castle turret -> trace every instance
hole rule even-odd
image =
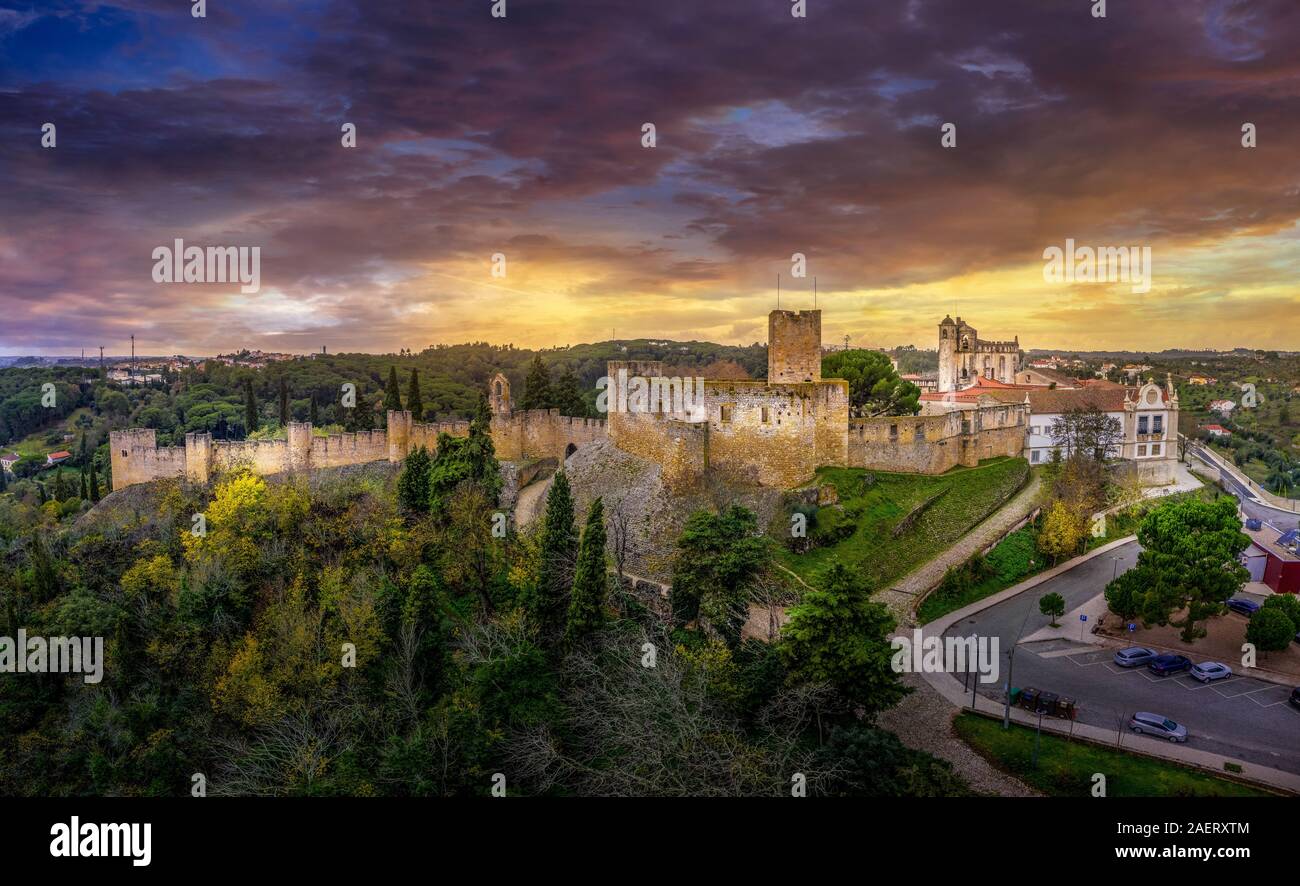
[[[939,325],[938,368],[938,377],[937,390],[942,393],[954,391],[957,387],[957,362],[956,358],[957,342],[957,325],[948,314]]]
[[[185,434],[185,478],[190,482],[201,484],[207,484],[210,479],[213,461],[212,436],[209,432],[194,432]]]
[[[312,439],[312,425],[308,422],[296,422],[290,421],[287,426],[287,469],[291,471],[298,471],[307,470],[310,466]]]
[[[768,360],[768,384],[804,383],[821,381],[821,311],[817,310],[799,312],[778,310],[769,313]]]
[[[388,455],[389,461],[396,463],[404,460],[409,450],[412,422],[412,412],[405,410],[400,411],[390,410],[387,413],[387,433]]]

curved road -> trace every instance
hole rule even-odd
[[[1139,709],[1159,713],[1187,726],[1189,734],[1188,746],[1300,774],[1300,711],[1289,704],[1290,687],[1238,675],[1206,686],[1185,675],[1156,678],[1144,667],[1123,670],[1112,663],[1113,650],[1065,640],[1050,640],[1018,646],[1012,665],[1011,685],[1032,686],[1076,699],[1079,722],[1115,730],[1122,719],[1127,735],[1127,717]],[[1002,700],[1002,683],[1007,677],[1008,654],[1019,637],[1027,637],[1049,622],[1038,610],[1039,598],[1052,591],[1064,596],[1068,613],[1102,591],[1113,574],[1132,568],[1140,548],[1136,540],[1090,560],[1038,586],[952,625],[945,636],[998,636],[1002,659],[998,685],[981,686],[980,693]],[[1234,613],[1224,617],[1242,619]]]

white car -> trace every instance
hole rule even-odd
[[[1215,680],[1230,677],[1233,673],[1231,667],[1219,662],[1205,662],[1192,666],[1190,675],[1204,683],[1209,683]]]

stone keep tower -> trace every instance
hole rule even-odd
[[[798,312],[778,310],[769,313],[768,357],[768,384],[804,383],[821,381],[821,321],[820,310]]]
[[[939,325],[938,368],[938,379],[937,390],[941,393],[956,391],[959,371],[957,331],[957,324],[947,315]]]

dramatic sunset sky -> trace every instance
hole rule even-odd
[[[206,354],[235,349],[388,351],[478,339],[534,347],[643,336],[745,343],[764,340],[778,272],[786,308],[810,307],[817,276],[825,339],[869,346],[934,345],[943,314],[962,315],[987,338],[1019,338],[1025,348],[1300,347],[1300,3],[1295,0],[1108,0],[1106,18],[1092,17],[1093,0],[806,0],[807,18],[792,18],[790,0],[508,0],[506,19],[491,17],[492,0],[207,0],[207,18],[192,18],[189,0],[0,0],[0,354],[121,353],[133,332],[140,352]],[[1143,295],[1125,285],[1045,284],[1043,250],[1070,237],[1085,245],[1153,247],[1154,285]],[[151,251],[178,238],[190,245],[261,246],[262,291],[242,295],[237,285],[155,284]],[[790,279],[790,255],[808,256],[808,279]],[[57,124],[57,148],[41,148],[41,125]],[[508,277],[492,279],[490,257],[505,253]],[[344,122],[356,123],[357,148],[339,144]],[[957,125],[957,147],[940,146],[943,123]],[[644,122],[657,126],[658,147],[641,147]],[[1241,147],[1245,122],[1257,126],[1258,148]]]

